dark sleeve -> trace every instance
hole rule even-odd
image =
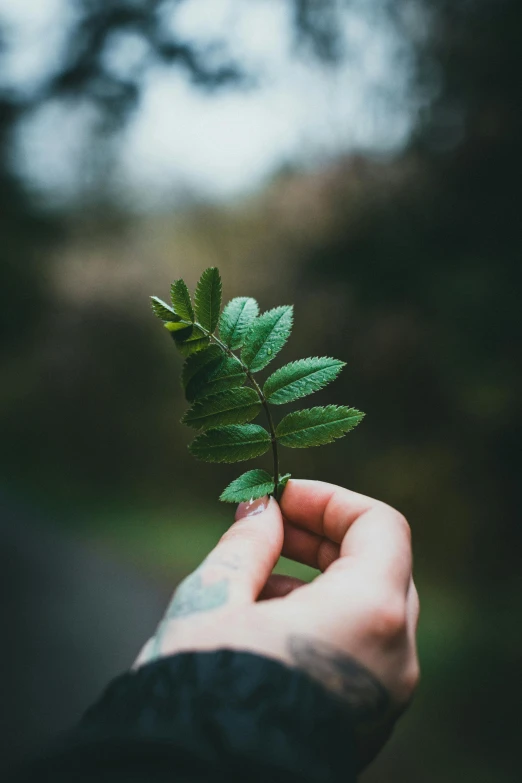
[[[345,706],[307,676],[276,661],[249,653],[221,650],[216,652],[184,653],[163,659],[121,676],[111,683],[99,701],[87,711],[80,724],[22,776],[23,783],[195,783],[222,781],[248,783],[264,782],[277,783],[352,783],[355,779],[355,765],[350,716]]]

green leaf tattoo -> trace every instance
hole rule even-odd
[[[252,500],[268,494],[280,498],[291,474],[281,475],[279,469],[279,446],[302,448],[327,444],[343,436],[361,422],[364,414],[351,407],[331,405],[292,412],[275,425],[272,415],[272,405],[282,405],[312,394],[336,379],[345,363],[329,357],[313,357],[292,362],[276,370],[261,386],[253,375],[265,368],[283,348],[290,335],[293,322],[293,306],[276,307],[260,315],[258,303],[250,297],[235,297],[221,310],[222,283],[218,269],[213,267],[204,271],[196,287],[193,306],[189,291],[183,280],[176,280],[171,287],[172,307],[157,297],[151,297],[153,312],[164,324],[185,360],[181,376],[185,397],[191,405],[181,421],[200,432],[188,448],[200,460],[218,463],[234,463],[258,457],[272,450],[272,473],[259,469],[250,470],[230,483],[220,496],[221,501],[237,503]],[[251,423],[263,409],[269,429]]]

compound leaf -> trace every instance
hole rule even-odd
[[[242,387],[246,380],[246,374],[241,365],[238,359],[230,357],[224,357],[221,353],[221,357],[206,364],[197,372],[194,375],[186,385],[185,394],[188,401],[193,401],[227,389]]]
[[[291,331],[293,319],[293,306],[283,306],[269,310],[254,320],[245,337],[242,353],[242,359],[246,365],[253,373],[262,369],[278,354],[289,338]]]
[[[211,345],[206,349],[194,354],[187,358],[183,365],[181,377],[181,382],[184,389],[186,389],[191,380],[207,365],[217,363],[217,367],[223,360],[223,354],[220,348],[215,345]]]
[[[345,365],[344,362],[328,357],[313,357],[292,362],[282,367],[272,374],[265,382],[263,392],[268,401],[273,404],[284,404],[301,398],[319,390],[335,379]]]
[[[277,405],[294,401],[321,389],[336,378],[345,363],[329,357],[314,357],[291,362],[275,372],[265,381],[262,395],[246,384],[247,378],[266,367],[281,350],[290,336],[293,320],[293,306],[276,307],[260,315],[257,302],[250,297],[236,297],[227,304],[220,317],[222,286],[218,268],[212,267],[205,270],[198,281],[193,304],[186,283],[180,279],[171,284],[171,305],[156,297],[151,297],[153,311],[169,331],[182,355],[186,358],[182,372],[182,384],[191,406],[182,419],[184,423],[201,431],[188,448],[195,457],[208,462],[237,462],[261,456],[275,445],[266,429],[251,422],[267,402]],[[327,405],[289,413],[276,428],[276,441],[285,447],[302,448],[330,443],[355,427],[365,415],[359,411],[345,406]],[[244,502],[268,494],[280,497],[291,475],[272,476],[264,470],[254,469],[237,478],[222,493],[221,500],[228,502]],[[231,352],[241,350],[241,360]],[[219,323],[219,340],[216,331]]]
[[[262,406],[258,396],[254,389],[248,388],[231,389],[213,394],[195,402],[182,418],[182,423],[197,429],[208,429],[231,424],[242,424],[250,421],[256,417],[260,411]]]
[[[172,336],[181,354],[186,357],[208,348],[210,343],[209,339],[201,329],[196,325],[187,325],[184,329],[177,331],[171,329],[171,324],[166,324],[167,328],[172,332]]]
[[[255,469],[245,473],[241,476],[230,483],[222,493],[219,499],[225,502],[238,503],[257,499],[273,493],[275,488],[273,477],[265,471],[260,469]]]
[[[217,267],[210,267],[204,271],[197,284],[195,295],[195,310],[198,321],[204,329],[212,333],[215,329],[218,323],[221,306],[222,286],[220,275]]]
[[[276,436],[279,443],[292,448],[302,448],[327,444],[342,436],[354,428],[363,418],[364,414],[355,409],[344,406],[329,405],[324,407],[321,406],[290,413],[281,421],[276,430]]]
[[[182,279],[180,279],[171,284],[171,299],[174,312],[178,314],[182,320],[192,323],[194,320],[194,314],[190,294],[186,285]]]
[[[259,312],[259,307],[255,299],[248,297],[236,297],[229,302],[225,307],[220,317],[219,324],[219,331],[221,339],[230,349],[235,350],[241,348],[246,333]]]
[[[153,313],[159,318],[164,321],[175,322],[180,322],[180,318],[169,305],[159,298],[155,296],[150,296]]]
[[[208,431],[198,435],[189,447],[190,452],[197,458],[209,462],[224,462],[231,463],[246,460],[263,455],[270,447],[271,441],[269,433],[259,425],[250,424],[230,425]]]

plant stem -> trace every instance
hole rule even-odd
[[[232,358],[238,361],[257,394],[264,409],[267,419],[271,440],[273,460],[274,498],[279,501],[279,459],[275,427],[268,402],[261,388],[250,371],[240,358],[217,337],[203,328],[200,324],[196,324],[209,338],[213,342],[220,347],[222,351]]]

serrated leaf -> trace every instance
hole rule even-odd
[[[182,279],[180,279],[171,284],[171,299],[174,312],[178,314],[182,319],[188,322],[194,322],[194,314],[190,294],[186,285]]]
[[[203,328],[213,333],[218,323],[221,306],[222,285],[219,270],[215,267],[210,267],[204,271],[197,284],[195,295],[195,310],[197,319]]]
[[[153,313],[160,319],[169,322],[180,322],[180,318],[169,305],[159,298],[155,296],[150,296]]]
[[[226,357],[221,354],[220,358],[210,362],[202,367],[193,377],[186,386],[185,393],[187,400],[191,402],[193,401],[227,389],[242,387],[246,380],[246,373],[242,368],[240,362],[236,358]]]
[[[182,418],[182,423],[197,429],[208,429],[231,424],[242,424],[250,421],[258,415],[262,406],[257,393],[252,388],[231,389],[216,393],[194,403]]]
[[[229,302],[225,307],[220,317],[219,324],[219,330],[220,336],[225,345],[233,350],[239,349],[243,344],[244,337],[252,323],[259,313],[259,307],[257,303],[253,298],[247,297],[236,297]]]
[[[268,401],[273,404],[282,404],[291,402],[318,391],[336,378],[346,363],[329,357],[313,357],[292,362],[280,368],[268,378],[264,385],[263,392]]]
[[[242,353],[242,359],[245,364],[252,372],[256,372],[264,368],[279,352],[288,340],[291,332],[293,317],[293,306],[283,306],[269,310],[254,320],[245,337]]]
[[[186,357],[203,350],[209,347],[210,342],[209,338],[195,325],[191,325],[179,331],[173,331],[172,336],[181,354]],[[170,328],[169,324],[166,328]]]
[[[281,421],[276,430],[277,441],[282,445],[293,448],[302,448],[327,444],[342,436],[359,424],[364,416],[360,411],[344,406],[329,405],[324,407],[321,406],[290,413]]]
[[[257,499],[274,492],[274,482],[273,477],[264,470],[255,469],[245,473],[241,476],[230,483],[222,493],[219,499],[225,502],[238,503]]]
[[[216,362],[221,363],[224,357],[221,349],[215,345],[211,345],[206,349],[191,356],[184,362],[181,377],[181,384],[185,390],[193,377],[208,364]]]
[[[189,447],[190,452],[197,458],[209,462],[225,462],[232,463],[246,460],[263,455],[270,447],[271,441],[269,433],[259,425],[250,424],[230,425],[216,429],[212,429],[197,436]]]

